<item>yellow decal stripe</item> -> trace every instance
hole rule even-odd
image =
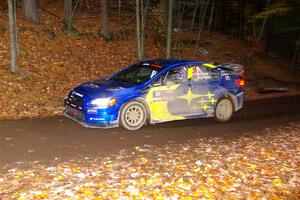
[[[165,121],[169,121],[176,120],[185,119],[184,117],[172,115],[168,110],[168,101],[154,101],[154,99],[153,95],[154,91],[164,91],[175,90],[181,85],[177,84],[176,85],[168,86],[166,86],[154,87],[150,89],[146,97],[146,101],[148,104],[150,109],[151,115],[151,120],[163,122]]]
[[[217,66],[212,64],[206,63],[202,65],[210,68],[217,68]]]
[[[191,68],[188,68],[188,79],[191,79],[193,76],[193,68],[189,67]]]

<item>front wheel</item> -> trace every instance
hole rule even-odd
[[[215,108],[215,111],[214,116],[217,121],[223,122],[227,121],[232,117],[233,113],[233,105],[232,100],[226,97],[222,97],[218,102]]]
[[[141,103],[136,101],[134,101],[127,103],[122,109],[120,115],[120,123],[122,127],[128,130],[137,130],[141,128],[145,123],[147,118],[147,114],[145,106]]]

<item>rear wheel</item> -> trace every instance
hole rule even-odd
[[[220,98],[217,104],[216,104],[214,116],[217,121],[223,122],[227,121],[232,117],[233,113],[233,104],[231,100],[232,99],[226,98],[228,97],[223,97],[221,98]]]
[[[120,115],[120,123],[122,127],[128,130],[137,130],[141,128],[145,123],[147,118],[147,112],[145,107],[142,103],[135,101],[134,101],[127,103],[122,109]]]

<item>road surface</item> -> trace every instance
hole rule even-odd
[[[219,123],[211,119],[201,119],[178,121],[154,125],[149,125],[136,132],[131,132],[120,128],[110,129],[92,129],[86,128],[67,118],[60,116],[50,118],[34,119],[26,119],[11,121],[0,121],[0,164],[11,164],[15,162],[25,162],[30,161],[49,162],[53,160],[60,160],[65,161],[82,157],[107,156],[117,153],[121,150],[143,145],[147,144],[159,146],[170,142],[179,143],[203,137],[216,137],[229,138],[250,134],[263,134],[263,130],[270,128],[282,127],[294,122],[300,122],[300,95],[296,96],[292,96],[246,101],[243,109],[235,114],[231,121],[224,123]]]

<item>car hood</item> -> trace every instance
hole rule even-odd
[[[74,88],[74,92],[78,93],[84,97],[82,98],[86,98],[92,99],[96,98],[115,97],[119,97],[125,94],[128,94],[133,89],[135,85],[129,83],[112,80],[98,80],[94,81],[88,82],[78,86],[79,87]]]

